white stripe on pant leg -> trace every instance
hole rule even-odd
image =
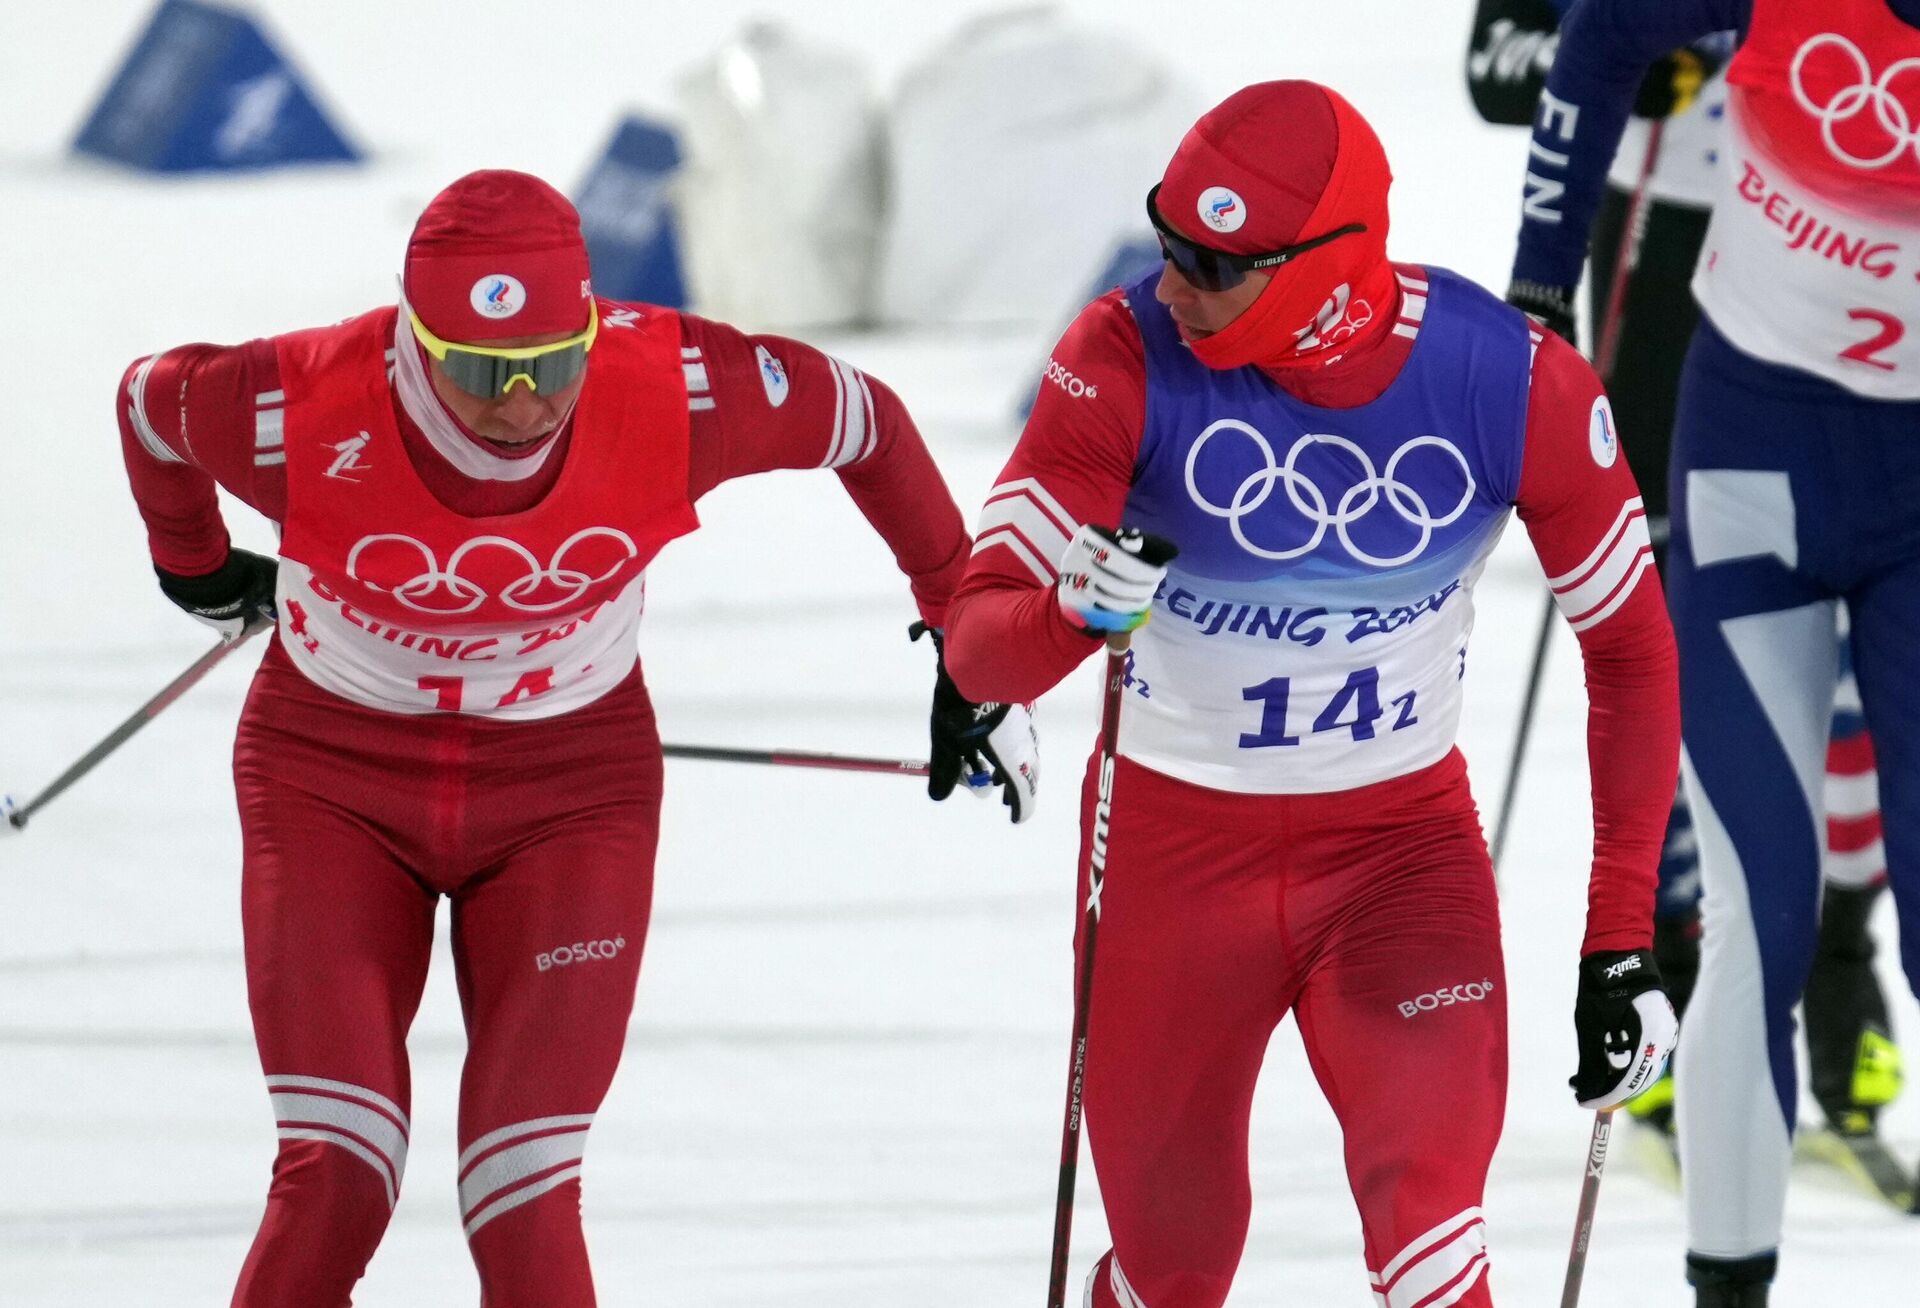
[[[1716,1258],[1745,1258],[1777,1248],[1780,1239],[1791,1146],[1769,1057],[1764,972],[1743,861],[1686,748],[1681,760],[1700,848],[1703,936],[1701,966],[1674,1072],[1689,1251]],[[1832,602],[1722,621],[1721,631],[1793,770],[1812,824],[1804,839],[1815,853],[1825,848],[1824,785],[1830,709],[1838,662]],[[1818,913],[1819,868],[1806,869],[1808,932]]]
[[[1825,848],[1826,769],[1833,689],[1838,672],[1838,650],[1831,636],[1835,605],[1830,601],[1791,609],[1726,620],[1719,624],[1733,657],[1744,674],[1794,771],[1815,826],[1815,848]]]
[[[368,1088],[333,1079],[285,1074],[268,1074],[266,1080],[280,1140],[310,1139],[336,1145],[370,1165],[379,1177],[391,1208],[397,1201],[397,1193],[405,1172],[409,1126],[406,1114],[392,1100]]]
[[[1690,1251],[1714,1257],[1742,1258],[1778,1247],[1791,1144],[1773,1084],[1768,1049],[1761,964],[1741,862],[1709,796],[1704,793],[1685,749],[1681,761],[1701,850],[1703,938],[1700,970],[1675,1057],[1676,1112]]]
[[[1463,1226],[1484,1221],[1484,1212],[1481,1206],[1472,1206],[1442,1221],[1407,1243],[1378,1273],[1369,1273],[1373,1283],[1382,1286],[1392,1282],[1404,1266],[1453,1237]]]
[[[364,1101],[390,1114],[400,1125],[403,1131],[411,1131],[406,1113],[392,1100],[367,1088],[332,1079],[284,1074],[268,1074],[266,1080],[269,1090],[274,1091],[291,1088],[327,1091]]]
[[[1122,1308],[1147,1308],[1146,1304],[1134,1291],[1124,1275],[1115,1252],[1108,1260],[1110,1272],[1109,1284]]]
[[[491,1197],[509,1186],[563,1163],[579,1163],[583,1158],[587,1131],[583,1127],[519,1141],[488,1156],[460,1178],[459,1191],[463,1215],[470,1216]]]
[[[471,1240],[477,1231],[495,1218],[535,1199],[581,1175],[582,1167],[575,1165],[522,1189],[511,1192],[473,1216],[465,1223],[465,1235]]]
[[[1381,1272],[1372,1275],[1376,1302],[1386,1308],[1445,1308],[1461,1299],[1484,1275],[1487,1263],[1485,1227],[1480,1208],[1467,1209],[1409,1243]],[[1450,1227],[1459,1228],[1434,1244],[1434,1235]]]
[[[510,1140],[537,1132],[590,1126],[594,1119],[592,1114],[543,1117],[509,1125],[488,1133],[473,1142],[462,1153],[456,1168],[463,1175],[475,1159],[487,1151]]]
[[[404,1172],[407,1150],[407,1136],[386,1114],[363,1104],[324,1095],[277,1091],[270,1096],[276,1120],[282,1127],[303,1126],[328,1127],[354,1136],[379,1154],[396,1190]]]

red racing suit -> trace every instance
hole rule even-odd
[[[1213,600],[1190,540],[1137,639],[1111,792],[1085,1083],[1086,1119],[1115,1247],[1095,1268],[1088,1301],[1100,1308],[1219,1308],[1241,1255],[1250,1205],[1246,1131],[1255,1082],[1271,1032],[1292,1011],[1318,1079],[1343,1126],[1349,1180],[1361,1212],[1372,1291],[1391,1308],[1491,1304],[1480,1193],[1503,1117],[1506,1071],[1505,994],[1492,868],[1453,733],[1474,581],[1509,506],[1519,514],[1580,643],[1587,678],[1595,842],[1584,952],[1649,946],[1656,863],[1677,769],[1678,712],[1672,639],[1632,476],[1618,453],[1597,378],[1573,350],[1480,293],[1476,316],[1434,321],[1426,270],[1397,264],[1395,297],[1333,362],[1216,382],[1195,376],[1163,322],[1153,378],[1145,336],[1153,310],[1116,291],[1086,307],[1055,350],[1030,421],[978,521],[973,558],[948,621],[948,665],[964,695],[1034,699],[1101,646],[1068,621],[1052,590],[1062,547],[1080,524],[1129,525],[1171,506],[1195,525],[1229,517],[1241,549],[1273,561],[1346,548],[1338,562],[1371,586],[1403,561],[1361,535],[1394,514],[1424,525],[1406,560],[1472,503],[1487,521],[1471,563],[1433,578],[1430,598],[1393,612],[1327,597],[1327,576],[1296,567],[1300,586],[1320,586],[1312,609],[1221,584]],[[1384,464],[1342,433],[1353,414],[1391,402],[1425,341],[1464,322],[1496,325],[1517,390],[1493,463],[1473,462],[1461,504],[1410,490],[1408,466],[1459,479],[1430,446],[1471,461],[1427,425],[1391,436],[1402,451]],[[1276,386],[1306,424],[1291,452],[1223,401],[1201,413],[1194,394],[1266,396]],[[1443,384],[1493,411],[1481,376],[1465,369]],[[1091,769],[1084,799],[1081,897],[1098,798]],[[1416,691],[1386,705],[1387,649]],[[1208,458],[1238,459],[1220,489],[1202,486]],[[1428,414],[1422,420],[1484,437],[1489,424]],[[1364,467],[1371,493],[1325,476]],[[1306,545],[1272,534],[1319,521]],[[1510,468],[1502,499],[1483,498]],[[1292,586],[1281,569],[1262,585]]]
[[[662,789],[659,741],[634,645],[647,564],[665,542],[696,527],[695,500],[726,479],[775,468],[831,467],[895,555],[925,621],[938,626],[969,551],[962,520],[905,409],[888,388],[813,348],[653,307],[600,301],[601,329],[578,401],[560,430],[528,448],[497,447],[462,430],[429,391],[425,359],[390,307],[329,328],[228,347],[189,345],[135,361],[117,403],[128,471],[158,567],[190,576],[215,570],[229,550],[215,483],[283,526],[278,626],[245,706],[234,760],[244,840],[243,905],[250,1006],[281,1140],[264,1218],[234,1297],[237,1305],[344,1305],[386,1227],[406,1163],[409,1099],[405,1036],[424,986],[437,896],[452,898],[454,956],[470,1042],[461,1088],[459,1187],[464,1224],[488,1308],[577,1308],[595,1301],[578,1212],[585,1135],[619,1061],[646,932]]]

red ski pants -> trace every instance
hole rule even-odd
[[[586,1131],[611,1081],[623,1046],[648,919],[661,787],[661,754],[640,671],[599,701],[555,720],[503,723],[456,715],[401,716],[356,706],[308,683],[273,645],[251,690],[236,741],[235,770],[245,847],[242,899],[250,1009],[280,1137],[264,1218],[237,1284],[236,1308],[342,1308],[386,1228],[406,1163],[410,1085],[405,1040],[427,976],[437,898],[452,899],[452,950],[468,1039],[458,1112],[460,1206],[485,1308],[582,1308],[595,1302],[578,1209]]]
[[[1504,982],[1493,874],[1459,753],[1410,776],[1336,794],[1235,795],[1185,784],[1122,759],[1116,770],[1092,984],[1085,1094],[1087,1128],[1115,1247],[1094,1268],[1089,1302],[1099,1308],[1216,1308],[1223,1303],[1246,1240],[1249,1218],[1248,1121],[1255,1085],[1272,1032],[1289,1011],[1295,1015],[1312,1069],[1342,1128],[1347,1175],[1361,1218],[1371,1287],[1383,1308],[1490,1306],[1481,1201],[1486,1171],[1503,1122],[1507,1066]],[[1095,794],[1091,771],[1083,801],[1083,830],[1091,831]],[[1081,903],[1086,903],[1087,846],[1083,835]]]

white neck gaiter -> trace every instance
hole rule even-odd
[[[408,326],[408,307],[402,298],[395,328],[393,385],[403,410],[415,423],[434,450],[459,472],[478,481],[523,481],[539,472],[556,443],[550,434],[536,452],[520,457],[504,457],[488,450],[461,430],[433,389],[419,343]]]

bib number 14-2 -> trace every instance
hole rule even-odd
[[[1378,668],[1368,667],[1353,671],[1324,707],[1314,716],[1309,735],[1347,729],[1355,742],[1374,739],[1381,728],[1377,724],[1392,716],[1384,730],[1398,731],[1417,724],[1414,690],[1393,698],[1384,707],[1380,697]],[[1259,731],[1240,734],[1238,744],[1243,749],[1297,746],[1302,737],[1289,731],[1291,679],[1276,677],[1242,690],[1242,699],[1262,705]]]

